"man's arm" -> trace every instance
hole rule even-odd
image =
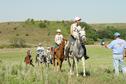
[[[105,42],[102,46],[106,48],[108,48],[108,44],[106,43]]]
[[[105,45],[104,43],[104,47],[107,48],[108,48],[106,43]]]

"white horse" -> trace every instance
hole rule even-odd
[[[85,40],[86,40],[85,33],[84,29],[80,29],[82,30],[78,32],[78,36],[75,42],[75,43],[70,46],[69,53],[67,57],[68,57],[68,63],[70,67],[70,75],[74,74],[74,67],[76,67],[76,74],[78,77],[78,65],[77,60],[78,62],[81,58],[82,59],[83,67],[83,76],[86,76],[85,69],[85,61],[84,54],[84,50],[81,43],[82,42]],[[70,57],[72,59],[72,63],[71,64]],[[64,54],[67,53],[66,50]],[[67,46],[66,44],[65,49]]]
[[[41,49],[36,52],[38,52],[37,55],[37,59],[36,59],[38,63],[39,66],[39,63],[43,63],[47,66],[49,67],[49,63],[50,65],[52,61],[51,51],[50,53],[50,47],[46,48],[48,49],[42,50]]]
[[[46,54],[46,58],[48,66],[50,65],[48,64],[52,64],[52,60],[51,49],[50,47],[47,47]]]
[[[45,63],[46,61],[46,55],[44,50],[40,50],[38,51],[39,53],[37,54],[36,63],[37,61],[39,66],[39,63]]]

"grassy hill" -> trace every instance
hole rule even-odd
[[[47,23],[48,22],[43,22],[39,21],[34,23],[28,22],[14,22],[0,23],[0,43],[1,45],[6,44],[4,45],[9,44],[15,39],[18,38],[25,40],[26,43],[31,45],[38,44],[40,42],[51,43],[53,43],[54,37],[54,36],[56,33],[56,29],[60,28],[62,31],[64,36],[67,36],[68,33],[65,32],[68,32],[67,29],[65,29],[64,25],[61,24],[61,22],[52,21]],[[45,26],[42,25],[47,25]]]
[[[109,26],[117,29],[126,29],[126,23],[106,23],[102,24],[90,24],[91,26],[97,30],[101,30],[105,29]]]
[[[35,46],[36,45],[40,42],[42,42],[44,44],[49,45],[53,45],[54,41],[54,37],[56,33],[56,29],[60,28],[61,29],[63,34],[65,38],[68,38],[69,36],[69,29],[72,22],[73,21],[45,21],[47,20],[41,21],[34,21],[33,19],[29,19],[24,22],[10,22],[0,23],[0,46],[4,46],[9,45],[15,42],[16,41],[21,39],[22,42],[26,41],[25,42],[26,44],[31,46]],[[119,29],[125,29],[126,25],[126,23],[121,23],[117,24],[116,23],[112,24],[90,24],[90,27],[95,30],[103,30],[107,28],[107,27],[111,27]],[[91,31],[90,30],[88,35],[90,39],[91,38],[93,37],[90,37],[91,35],[89,36],[90,33],[91,32],[93,31]]]

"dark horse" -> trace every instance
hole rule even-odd
[[[58,48],[55,49],[54,52],[52,59],[54,67],[55,65],[55,61],[57,61],[56,67],[57,65],[57,72],[60,68],[61,71],[62,64],[64,60],[64,49],[66,41],[66,39],[63,39],[61,43]]]

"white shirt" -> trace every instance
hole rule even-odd
[[[107,47],[113,50],[113,54],[119,54],[123,55],[124,51],[125,48],[126,50],[126,41],[122,39],[118,38],[117,38],[111,42]]]
[[[77,26],[77,23],[73,23],[71,26],[70,32],[71,30],[71,35],[75,37],[78,36],[78,32],[81,30],[81,26]]]
[[[59,44],[57,45],[61,44],[61,43],[63,39],[63,35],[62,34],[58,35],[60,34],[56,34],[55,37],[55,43]]]
[[[40,53],[44,52],[44,47],[37,47],[36,52],[37,50],[37,54],[41,54]]]

